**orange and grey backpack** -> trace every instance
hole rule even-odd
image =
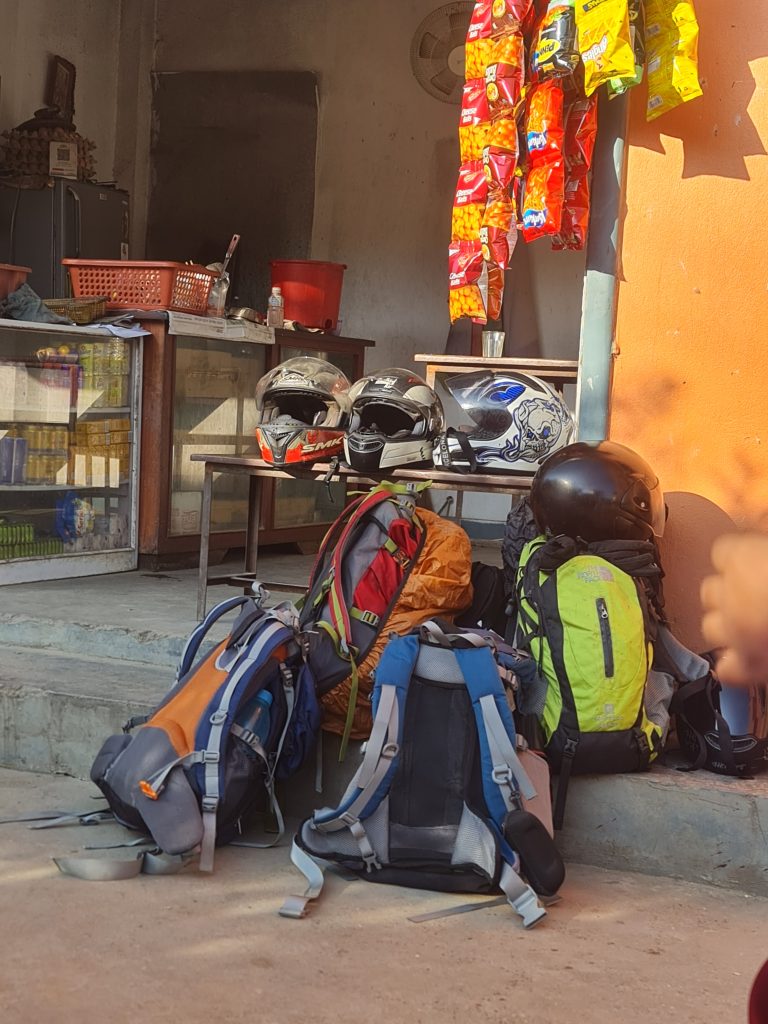
[[[429,483],[410,486],[385,482],[353,500],[329,530],[320,548],[300,615],[300,627],[306,638],[308,660],[324,709],[323,729],[342,735],[342,757],[349,738],[367,739],[372,723],[370,697],[373,685],[372,674],[390,634],[403,635],[435,616],[448,621],[471,604],[471,544],[460,526],[416,505],[418,495]]]
[[[266,611],[261,605],[261,598],[237,597],[220,602],[191,634],[181,658],[175,685],[150,716],[127,723],[122,734],[107,738],[93,764],[90,777],[103,793],[116,819],[125,826],[145,832],[164,854],[186,856],[200,850],[200,870],[212,871],[214,847],[238,838],[242,824],[254,810],[271,810],[279,827],[268,842],[246,845],[273,845],[283,832],[282,816],[275,797],[275,782],[296,772],[311,752],[320,726],[320,712],[310,671],[304,661],[296,630],[296,609],[286,604]],[[240,612],[227,637],[207,654],[201,654],[201,645],[212,627],[224,614]]]

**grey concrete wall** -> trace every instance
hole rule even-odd
[[[43,106],[49,55],[58,54],[72,62],[77,70],[75,97],[75,122],[80,133],[96,142],[97,174],[102,181],[113,178],[116,135],[117,71],[121,46],[120,33],[121,0],[1,0],[2,27],[0,31],[0,130],[11,128],[33,116],[35,110]]]
[[[458,108],[433,100],[411,76],[410,41],[422,18],[437,5],[431,0],[394,5],[388,0],[336,0],[319,3],[314,0],[236,0],[213,7],[202,0],[158,0],[157,70],[267,69],[310,70],[318,74],[320,110],[315,215],[311,256],[348,263],[342,306],[343,331],[378,340],[368,365],[409,362],[415,351],[442,351],[448,329],[446,269],[451,200],[458,163],[457,124]]]

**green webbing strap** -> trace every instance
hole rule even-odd
[[[348,744],[353,724],[359,685],[359,680],[358,669],[356,664],[354,658],[350,657],[350,692],[346,719],[341,741],[338,762],[343,762],[345,758]]]
[[[378,625],[381,617],[370,611],[365,611],[354,606],[349,609],[350,617],[355,619],[375,629]]]

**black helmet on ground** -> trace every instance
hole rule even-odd
[[[566,446],[549,457],[538,470],[531,488],[531,507],[538,526],[543,531],[555,536],[562,534],[591,543],[609,540],[650,540],[663,536],[666,514],[663,493],[657,477],[647,462],[630,448],[612,441],[579,442]]]

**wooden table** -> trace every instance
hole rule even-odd
[[[371,486],[384,480],[416,485],[429,480],[431,489],[506,494],[512,498],[529,492],[533,474],[466,474],[438,469],[401,469],[373,476],[363,475],[347,467],[331,467],[331,463],[315,463],[309,466],[295,469],[276,468],[260,459],[210,454],[192,454],[190,460],[204,463],[204,478],[201,522],[197,609],[198,620],[205,616],[208,584],[227,583],[246,586],[257,578],[256,568],[258,555],[261,490],[263,481],[273,479],[308,479],[320,482],[341,480],[353,485]],[[245,550],[245,563],[243,573],[224,577],[208,577],[208,566],[213,477],[217,473],[244,475],[249,478],[249,503]],[[304,587],[261,581],[269,588],[303,592]]]
[[[426,382],[434,389],[437,374],[451,373],[455,374],[472,373],[481,370],[492,372],[514,372],[533,375],[552,385],[560,393],[566,383],[576,382],[578,375],[578,360],[528,359],[509,357],[490,358],[458,355],[417,354],[413,357],[415,362],[425,364],[424,375]]]

